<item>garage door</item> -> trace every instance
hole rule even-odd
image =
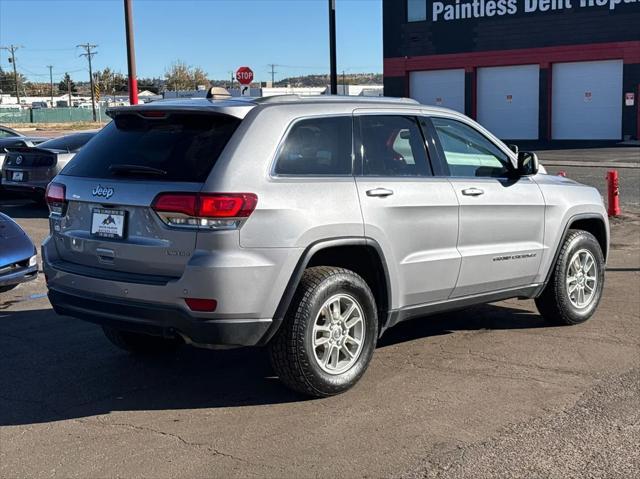
[[[538,139],[539,125],[538,121],[539,107],[539,65],[524,65],[504,67],[479,68],[477,72],[478,111],[478,121],[485,127],[501,139]]]
[[[623,62],[617,60],[607,61],[567,63],[554,64],[552,72],[552,134],[554,139],[621,139],[622,131],[622,92]]]
[[[464,69],[453,69],[451,70],[422,71],[410,73],[410,96],[424,105],[441,106],[465,113],[465,73]]]

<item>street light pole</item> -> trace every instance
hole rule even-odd
[[[330,48],[330,90],[332,95],[337,95],[337,70],[336,47],[336,27],[335,4],[335,0],[328,0],[329,4],[329,26]]]
[[[133,21],[131,0],[124,0],[125,14],[127,51],[128,69],[128,77],[129,99],[130,104],[133,105],[138,104],[138,92],[136,72],[136,66],[134,44]]]

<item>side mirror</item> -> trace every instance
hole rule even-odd
[[[508,148],[516,154],[520,153],[519,152],[519,148],[518,145],[514,144],[510,144],[509,143]]]
[[[518,158],[517,165],[518,163],[517,171],[520,176],[529,176],[537,174],[539,170],[539,161],[536,153],[523,151],[518,153]]]

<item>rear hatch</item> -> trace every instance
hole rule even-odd
[[[59,151],[50,150],[37,147],[19,147],[9,149],[6,155],[3,168],[4,172],[4,176],[7,181],[19,182],[38,181],[46,181],[48,177],[48,173],[57,163]]]
[[[124,281],[151,283],[180,277],[195,248],[197,228],[168,226],[152,207],[159,194],[168,192],[197,193],[241,120],[233,116],[218,113],[134,109],[116,114],[114,120],[107,126],[72,159],[55,181],[58,191],[51,186],[48,200],[52,209],[52,224],[58,256],[62,260],[59,268]],[[60,208],[61,214],[56,214],[55,196],[66,198]],[[61,194],[59,186],[65,186]]]

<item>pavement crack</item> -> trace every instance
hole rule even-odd
[[[245,459],[222,451],[209,444],[190,441],[177,434],[146,426],[142,426],[128,423],[117,423],[102,421],[98,419],[94,420],[78,419],[75,421],[85,424],[95,424],[104,427],[117,427],[126,428],[141,432],[146,432],[173,439],[188,447],[204,449],[216,456],[221,456],[236,461],[252,465],[257,465],[250,462]]]

